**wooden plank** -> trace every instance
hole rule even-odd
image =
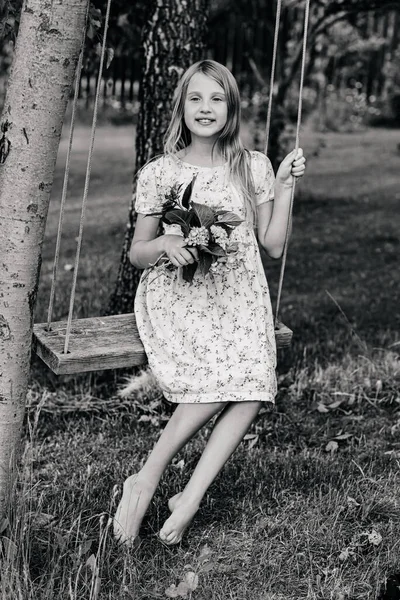
[[[278,321],[275,328],[275,333],[276,345],[278,349],[286,347],[291,345],[292,338],[293,334],[292,330],[282,323],[283,322]]]
[[[33,336],[33,350],[55,374],[71,374],[99,370],[129,367],[143,364],[147,361],[144,349],[139,337],[134,314],[129,314],[73,320],[72,325],[68,353],[64,355],[64,341],[67,321],[55,322],[51,324],[51,331],[47,331],[47,323],[34,325]]]

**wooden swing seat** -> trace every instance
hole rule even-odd
[[[283,322],[278,321],[275,326],[275,333],[276,345],[278,349],[289,347],[291,344],[293,335],[293,331],[288,327],[282,323]]]
[[[64,344],[67,321],[52,322],[50,331],[47,330],[47,323],[33,325],[33,349],[36,353],[55,374],[59,375],[101,370],[123,368],[144,364],[147,360],[144,349],[139,337],[134,314],[129,314],[100,317],[86,318],[72,321],[71,335],[67,354],[64,353]]]
[[[34,325],[33,334],[33,350],[55,374],[61,375],[109,369],[124,368],[138,366],[147,362],[145,351],[139,336],[134,313],[129,314],[101,317],[86,318],[72,321],[72,325],[68,353],[64,354],[64,343],[67,321],[52,322],[50,332],[46,323]],[[277,347],[282,348],[291,344],[292,331],[282,323],[278,323],[278,327],[275,331]]]

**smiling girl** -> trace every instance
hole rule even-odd
[[[272,258],[282,255],[289,216],[290,197],[293,178],[303,176],[306,162],[301,149],[288,155],[282,162],[275,177],[269,159],[260,152],[246,150],[240,140],[240,97],[235,79],[228,69],[215,61],[203,60],[191,66],[184,74],[177,88],[171,121],[165,140],[164,155],[148,163],[141,171],[138,179],[136,201],[137,222],[129,258],[136,268],[148,269],[164,254],[175,267],[183,267],[199,259],[195,248],[188,249],[182,232],[166,225],[162,235],[157,235],[160,219],[150,215],[160,210],[167,192],[178,182],[184,188],[196,177],[191,200],[216,208],[234,212],[244,220],[232,233],[230,238],[241,244],[243,255],[233,269],[204,276],[197,270],[191,285],[179,276],[179,268],[169,274],[163,273],[156,278],[142,277],[135,299],[135,313],[140,336],[148,357],[149,364],[167,400],[178,405],[141,470],[125,479],[121,500],[114,518],[114,535],[129,546],[138,534],[140,525],[162,475],[170,462],[192,436],[214,416],[218,415],[204,451],[186,487],[168,501],[171,514],[160,531],[160,540],[169,545],[178,543],[194,516],[207,490],[243,438],[264,402],[274,404],[276,392],[276,352],[273,318],[268,288],[256,238]]]

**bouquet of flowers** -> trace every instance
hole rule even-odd
[[[180,232],[184,237],[187,247],[196,247],[199,259],[193,263],[182,267],[182,276],[185,281],[192,283],[194,275],[198,269],[205,277],[209,272],[216,273],[222,273],[229,270],[240,256],[242,248],[238,242],[231,242],[229,238],[233,230],[243,221],[235,213],[224,210],[217,210],[203,204],[192,201],[191,197],[196,175],[185,189],[181,198],[182,185],[176,184],[170,188],[162,205],[161,211],[150,214],[159,218],[164,225],[180,226]],[[164,254],[150,267],[154,268],[159,267],[172,271],[176,268]]]

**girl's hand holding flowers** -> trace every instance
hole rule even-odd
[[[164,236],[164,252],[172,264],[177,267],[187,266],[188,264],[192,264],[198,260],[198,252],[196,248],[188,248],[187,243],[183,236],[179,235],[172,235],[168,234]]]
[[[286,187],[292,187],[294,178],[299,178],[303,176],[305,171],[305,165],[306,159],[303,155],[303,151],[300,147],[298,150],[294,150],[284,158],[279,167],[276,177],[276,181],[278,185],[280,184]]]

